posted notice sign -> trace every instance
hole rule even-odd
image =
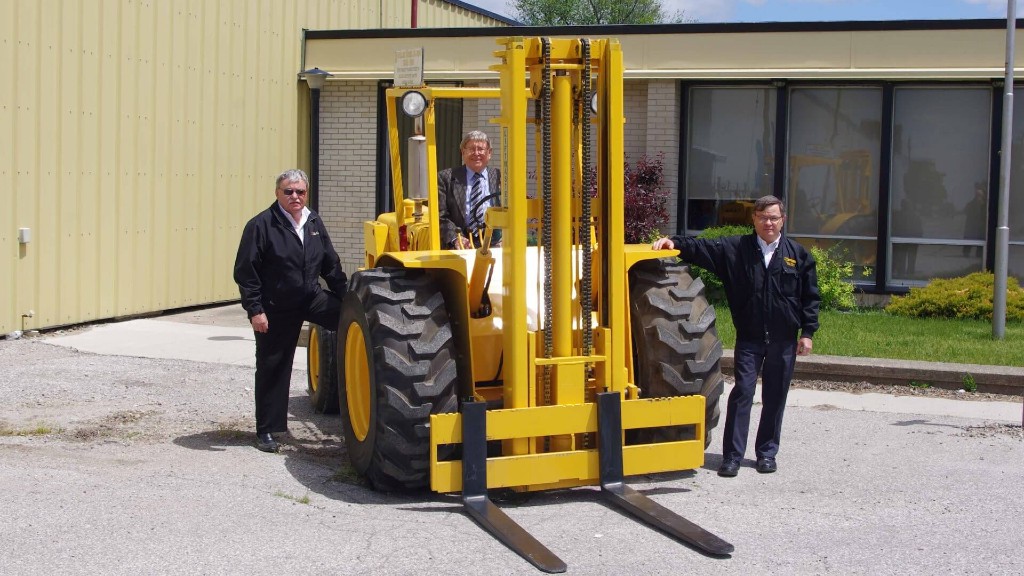
[[[394,86],[403,88],[423,86],[423,72],[424,64],[423,47],[419,48],[396,50],[396,57],[394,77]]]

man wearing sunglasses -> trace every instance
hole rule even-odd
[[[746,446],[752,402],[759,373],[762,380],[762,409],[755,442],[756,468],[759,473],[775,473],[784,409],[797,355],[811,354],[813,333],[818,329],[819,295],[814,257],[800,245],[782,234],[785,217],[784,204],[775,196],[763,196],[754,203],[753,222],[754,234],[713,239],[703,239],[679,236],[658,239],[653,244],[653,249],[678,249],[681,260],[710,270],[722,280],[737,336],[734,352],[734,371],[735,385],[728,399],[728,408],[724,430],[722,462],[718,474],[725,477],[737,476]]]
[[[239,286],[242,306],[248,314],[256,339],[255,402],[257,448],[266,452],[277,452],[279,448],[273,434],[286,432],[289,394],[293,359],[303,322],[308,321],[333,329],[339,324],[340,298],[346,290],[347,279],[323,222],[317,214],[307,208],[308,178],[303,171],[294,168],[279,175],[276,182],[276,201],[249,221],[244,228],[234,266],[234,279]],[[322,290],[319,281],[322,276],[331,291]]]

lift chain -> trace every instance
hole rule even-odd
[[[541,246],[544,256],[543,296],[544,300],[544,358],[551,358],[553,352],[552,311],[552,210],[551,123],[552,90],[551,67],[551,40],[543,37],[542,102],[542,183],[542,195],[543,205]],[[550,368],[545,365],[543,386],[544,404],[551,405]]]
[[[593,333],[591,317],[592,313],[592,258],[591,233],[593,174],[591,170],[591,117],[592,113],[590,102],[592,66],[591,59],[591,47],[589,39],[581,39],[584,70],[581,85],[582,133],[582,196],[581,231],[580,235],[581,245],[582,272],[581,283],[582,318],[580,324],[582,328],[583,346],[582,355],[587,356],[591,355]]]

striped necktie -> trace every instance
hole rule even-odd
[[[484,224],[484,220],[483,216],[486,208],[486,203],[482,201],[485,196],[483,183],[484,179],[481,173],[475,173],[471,190],[468,198],[466,212],[467,213],[466,222],[467,228],[472,231],[482,228]]]

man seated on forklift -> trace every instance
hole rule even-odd
[[[489,206],[499,206],[501,181],[500,170],[487,167],[493,152],[487,134],[481,131],[475,130],[467,133],[459,144],[463,165],[456,168],[447,168],[438,173],[438,201],[441,247],[451,249],[479,248],[483,238],[485,212]],[[497,246],[500,242],[500,230],[493,230],[492,245]]]

